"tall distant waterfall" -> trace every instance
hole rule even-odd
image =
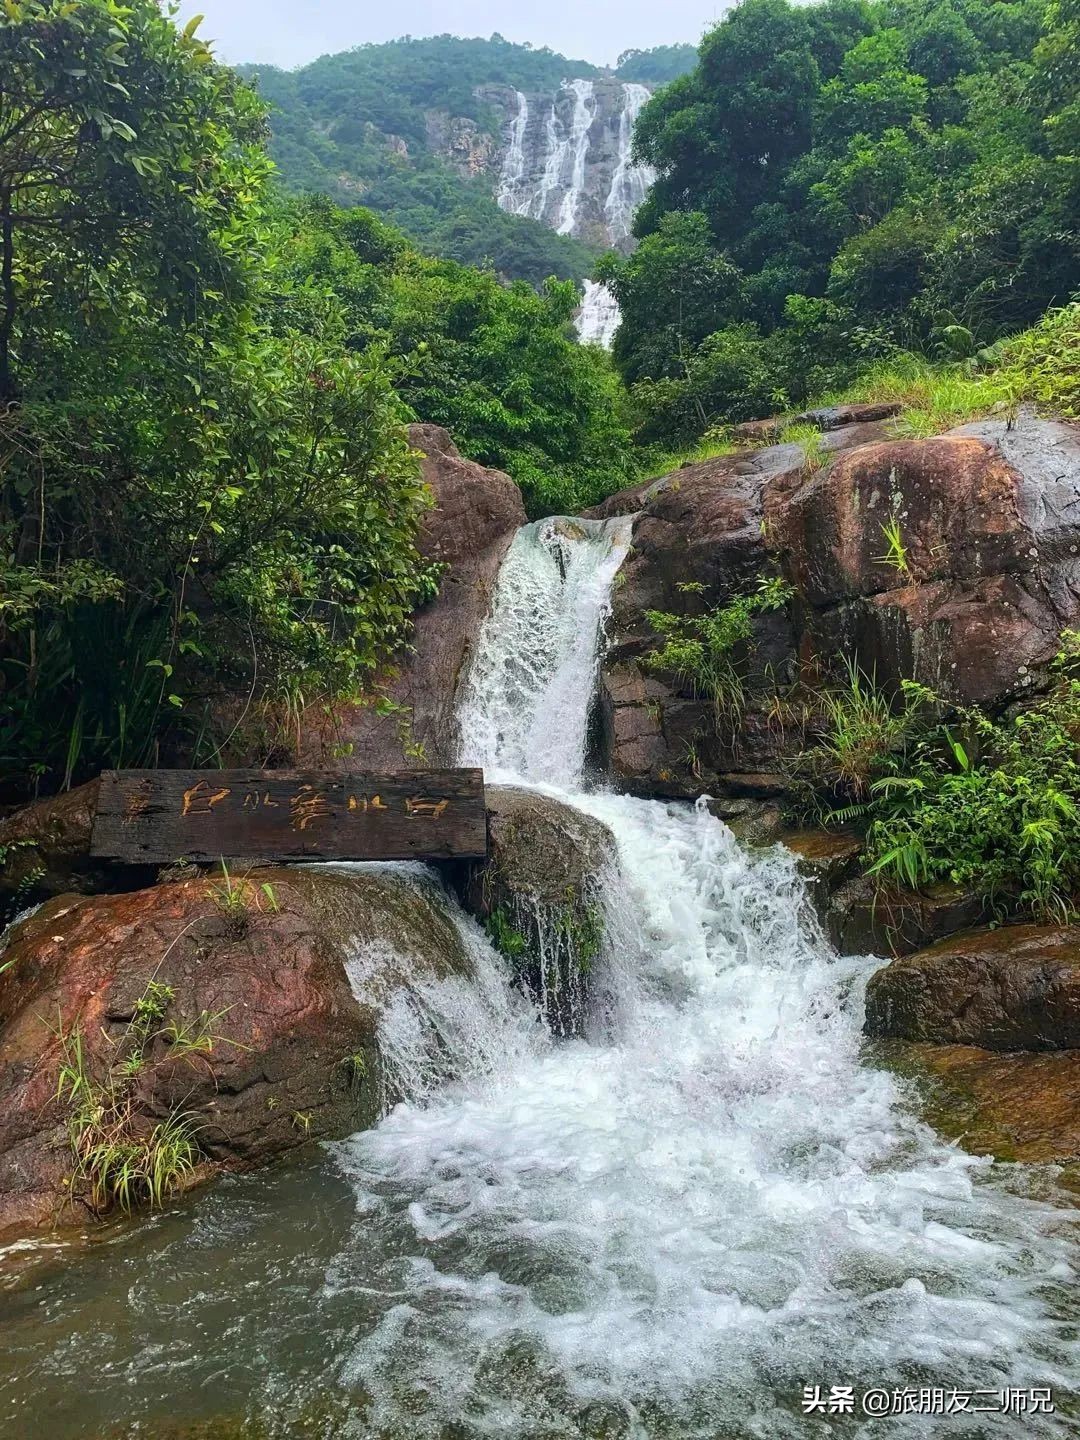
[[[616,244],[630,237],[634,213],[642,203],[649,188],[655,179],[655,172],[651,167],[634,164],[632,160],[632,143],[634,126],[642,109],[651,95],[644,85],[627,83],[623,86],[624,102],[619,121],[618,161],[613,173],[605,208],[612,243]]]
[[[600,78],[567,80],[551,100],[514,91],[514,108],[508,119],[505,150],[496,191],[497,202],[504,210],[541,221],[557,231],[598,245],[626,247],[631,241],[633,217],[655,177],[651,168],[633,162],[632,147],[634,125],[651,92],[643,85]],[[609,345],[618,324],[618,309],[613,296],[603,287],[589,281],[579,315],[577,329],[582,340]]]

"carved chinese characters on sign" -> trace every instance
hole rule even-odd
[[[190,858],[385,859],[478,857],[486,854],[487,838],[482,771],[464,769],[390,773],[239,770],[106,772],[102,778],[93,842],[96,855],[138,861]]]

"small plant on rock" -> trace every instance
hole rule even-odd
[[[732,730],[745,705],[744,659],[753,641],[753,618],[758,614],[781,609],[792,599],[791,587],[778,577],[762,579],[755,593],[738,596],[726,605],[699,616],[683,616],[651,610],[647,615],[650,625],[664,638],[664,646],[647,654],[644,664],[651,670],[667,672],[712,701],[717,729]]]
[[[214,1027],[226,1012],[203,1015],[193,1024],[165,1023],[165,1016],[175,996],[172,988],[151,979],[135,1003],[129,1025],[115,1046],[116,1056],[102,1074],[90,1063],[80,1025],[57,1029],[63,1056],[57,1078],[56,1099],[68,1107],[68,1128],[74,1164],[68,1185],[72,1198],[83,1198],[96,1215],[118,1208],[126,1213],[140,1205],[159,1206],[193,1173],[199,1157],[197,1117],[176,1107],[153,1125],[139,1109],[136,1087],[146,1074],[198,1054],[210,1054],[217,1039]]]

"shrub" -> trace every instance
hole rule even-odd
[[[651,669],[670,673],[700,696],[712,700],[717,731],[730,731],[741,713],[745,702],[745,664],[747,649],[752,645],[754,616],[783,608],[791,599],[792,589],[779,578],[763,579],[755,593],[738,596],[724,607],[717,607],[697,617],[654,611],[647,612],[649,623],[664,639],[664,645],[645,656],[645,664]],[[681,588],[691,592],[697,587],[688,585]]]

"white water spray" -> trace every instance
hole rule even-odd
[[[555,518],[535,522],[519,531],[502,566],[492,610],[479,639],[475,662],[465,684],[459,715],[461,764],[483,766],[488,780],[524,780],[574,788],[580,784],[585,755],[590,700],[595,690],[600,632],[609,607],[611,583],[630,542],[630,522],[624,518],[606,522]]]
[[[642,109],[650,97],[650,92],[643,85],[628,83],[623,85],[624,101],[619,123],[618,162],[613,172],[609,192],[605,202],[605,211],[612,245],[616,245],[631,235],[633,216],[656,177],[651,167],[633,164],[632,145],[634,127]]]
[[[577,316],[576,325],[578,336],[582,343],[596,343],[606,348],[610,347],[620,321],[619,307],[615,298],[607,287],[594,281],[585,280],[583,300]]]
[[[520,1020],[508,1021],[503,1060],[490,1040],[458,1080],[395,1109],[378,1128],[343,1146],[341,1160],[363,1200],[357,1246],[375,1226],[396,1235],[405,1258],[393,1273],[398,1299],[358,1345],[344,1376],[372,1397],[374,1423],[412,1440],[458,1426],[470,1437],[601,1434],[672,1440],[806,1436],[802,1386],[1001,1388],[1066,1383],[1076,1372],[1076,1343],[1065,1321],[1075,1258],[1063,1213],[989,1184],[991,1165],[940,1141],[914,1116],[896,1079],[860,1060],[863,985],[877,961],[837,958],[819,935],[792,858],[780,850],[752,859],[704,808],[580,792],[585,734],[606,596],[628,539],[626,528],[551,521],[522,530],[509,553],[461,709],[463,760],[541,787],[605,822],[616,838],[621,875],[607,899],[608,942],[618,957],[607,982],[621,987],[618,1032],[593,1042],[520,1044]],[[875,1435],[937,1435],[939,1420],[933,1414],[876,1422]],[[949,1433],[969,1437],[1012,1436],[1013,1419],[982,1413],[971,1427],[960,1417]],[[1066,1434],[1052,1415],[1028,1415],[1025,1435]]]
[[[517,91],[516,95],[517,109],[511,128],[509,144],[502,168],[497,196],[497,202],[501,208],[512,213],[528,214],[531,197],[527,192],[522,199],[521,187],[525,171],[525,160],[524,145],[529,116],[528,100],[524,93]]]

